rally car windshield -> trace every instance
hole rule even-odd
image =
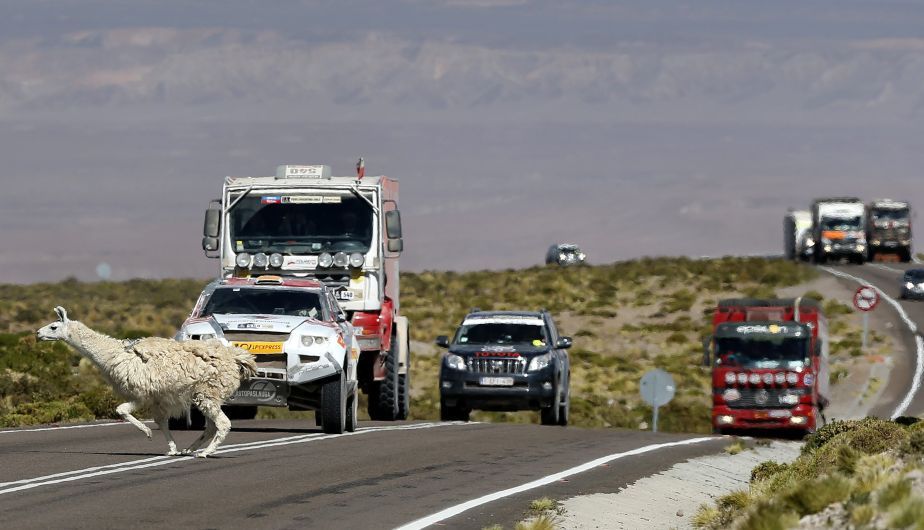
[[[746,339],[734,337],[716,339],[716,365],[742,368],[761,369],[802,369],[807,363],[808,341],[803,338],[784,338],[764,339],[750,338]]]
[[[230,222],[231,238],[236,252],[277,252],[299,254],[338,251],[366,253],[370,249],[372,241],[373,217],[372,209],[364,200],[351,194],[343,195],[297,195],[263,196],[254,194],[245,196],[230,212]]]
[[[214,314],[256,314],[297,316],[324,319],[324,313],[319,293],[301,290],[241,288],[224,288],[213,291],[200,316],[208,316]]]
[[[534,347],[544,347],[549,343],[544,326],[513,323],[480,323],[461,326],[457,332],[454,342],[460,344],[529,346]]]
[[[831,218],[822,220],[821,224],[822,230],[839,231],[844,231],[859,230],[861,226],[861,217],[853,217],[851,218]]]

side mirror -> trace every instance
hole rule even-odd
[[[385,220],[386,234],[388,239],[397,239],[402,238],[402,233],[400,211],[398,210],[390,210],[385,213]]]
[[[564,336],[559,338],[556,344],[556,348],[565,349],[572,347],[573,341],[571,337],[566,337]]]
[[[203,230],[203,235],[207,238],[217,238],[219,234],[221,218],[221,204],[213,200],[209,205],[205,213],[204,225]]]
[[[203,237],[202,242],[202,249],[207,252],[213,252],[218,250],[218,237]]]
[[[710,349],[713,337],[711,336],[706,336],[703,340],[703,366],[709,367],[712,365]]]
[[[399,238],[397,239],[389,239],[387,242],[387,250],[390,252],[394,252],[399,253],[403,251],[403,240]]]
[[[449,346],[449,341],[448,337],[444,335],[439,335],[436,339],[435,343],[439,346],[444,348],[448,348]]]
[[[341,313],[337,313],[336,317],[336,321],[339,323],[347,322],[347,318],[345,314]]]

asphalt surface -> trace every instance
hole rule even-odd
[[[601,430],[505,424],[399,423],[363,422],[356,434],[335,436],[322,434],[313,425],[289,420],[238,421],[219,452],[207,459],[161,456],[166,447],[158,430],[151,441],[129,424],[114,424],[71,429],[0,431],[0,519],[4,528],[394,528],[470,500],[530,482],[606,456],[656,444],[685,440],[693,436],[609,429]],[[643,454],[630,455],[553,483],[473,508],[438,523],[443,528],[481,528],[497,523],[509,527],[522,518],[530,501],[544,496],[561,497],[586,493],[609,492],[695,456],[720,452],[729,442],[718,437],[701,443],[657,449]],[[198,435],[194,432],[174,432],[181,447]]]
[[[885,294],[898,302],[917,329],[913,334],[903,322],[895,308],[882,299],[873,312],[886,312],[891,316],[890,320],[900,327],[902,339],[909,356],[893,358],[894,365],[888,388],[884,392],[876,406],[871,411],[871,415],[889,418],[899,406],[912,387],[916,369],[915,353],[917,349],[915,336],[924,330],[924,302],[915,300],[903,300],[899,298],[901,290],[901,277],[908,268],[924,268],[924,265],[912,263],[868,263],[862,266],[852,265],[831,265],[829,269],[849,274],[877,287]],[[902,415],[917,416],[924,414],[924,391],[918,390]],[[853,280],[841,278],[841,282],[852,289],[859,287],[859,283]],[[852,304],[852,300],[843,302]]]

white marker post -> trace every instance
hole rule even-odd
[[[879,296],[877,290],[871,286],[860,286],[854,294],[853,301],[855,308],[863,312],[863,320],[862,347],[864,351],[867,349],[868,342],[869,312],[875,308],[879,301]]]

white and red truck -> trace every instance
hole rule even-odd
[[[357,366],[357,378],[360,389],[368,396],[368,413],[373,420],[407,419],[409,412],[410,359],[408,321],[400,312],[399,291],[399,259],[403,246],[400,212],[398,208],[398,181],[385,176],[365,176],[364,162],[360,158],[355,176],[331,176],[331,167],[323,165],[280,165],[273,176],[230,176],[225,178],[220,199],[213,200],[206,211],[202,247],[207,256],[220,259],[220,277],[248,277],[268,274],[317,280],[329,286],[354,326],[360,350]]]

